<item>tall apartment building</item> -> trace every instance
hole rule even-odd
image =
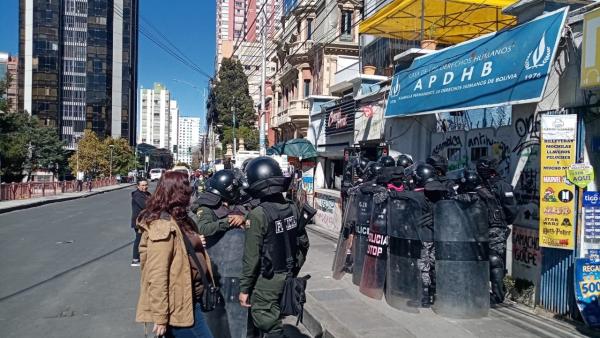
[[[67,142],[67,148],[74,149],[76,140],[87,129],[91,129],[101,137],[125,138],[134,143],[136,131],[138,15],[138,0],[116,0],[106,1],[84,0],[20,0],[19,11],[20,40],[19,45],[19,108],[39,117],[47,125],[57,127],[63,140]]]
[[[6,91],[6,98],[8,99],[9,105],[8,110],[13,112],[17,110],[18,98],[18,58],[9,54],[4,52],[0,52],[0,79],[4,80],[6,78],[6,74],[9,74],[10,82]]]
[[[183,162],[192,165],[192,154],[193,148],[200,146],[201,142],[200,136],[201,132],[200,128],[201,124],[201,119],[198,117],[180,117],[179,122],[178,144],[179,144],[177,157],[179,162]]]
[[[169,141],[170,149],[174,155],[174,159],[177,163],[178,159],[178,143],[179,121],[179,108],[176,100],[170,100],[170,104],[169,111],[170,120]]]
[[[283,0],[217,0],[217,13],[216,18],[217,22],[216,37],[217,49],[216,67],[217,73],[223,58],[237,57],[243,65],[245,73],[248,77],[249,89],[250,94],[255,104],[259,104],[260,90],[260,83],[262,59],[261,46],[261,34],[264,18],[261,9],[266,13],[267,45],[267,55],[271,55],[274,49],[274,44],[270,42],[281,27],[281,18],[283,7]],[[269,59],[267,65],[267,76],[271,76],[275,69],[275,64]]]
[[[146,143],[154,146],[158,148],[164,148],[173,151],[173,146],[172,141],[177,139],[170,135],[173,129],[172,124],[178,124],[172,122],[171,111],[171,102],[174,102],[174,106],[177,106],[176,102],[171,100],[171,95],[168,89],[159,83],[155,83],[153,89],[146,89],[142,88],[140,91],[140,132],[137,143]],[[173,110],[178,114],[178,109]]]

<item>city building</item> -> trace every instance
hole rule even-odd
[[[18,58],[9,54],[4,52],[0,52],[0,79],[5,80],[6,74],[10,74],[10,82],[6,91],[6,97],[9,103],[9,111],[16,111],[18,102]]]
[[[85,129],[94,130],[100,137],[127,138],[132,145],[135,140],[136,128],[138,16],[138,0],[116,0],[112,1],[68,0],[58,1],[36,0],[20,0],[19,11],[19,97],[18,108],[36,116],[47,125],[55,126],[70,150],[75,148],[76,139],[82,135]]]
[[[178,161],[192,165],[192,154],[201,145],[201,119],[198,117],[185,117],[183,116],[179,118],[178,137],[178,144],[179,144],[177,157]]]
[[[172,151],[173,149],[171,142],[173,141],[171,134],[172,129],[171,104],[171,96],[170,92],[166,87],[159,83],[155,83],[153,89],[146,89],[142,88],[140,91],[140,133],[136,143],[146,143],[159,148],[163,148]]]
[[[281,27],[280,19],[283,7],[283,0],[217,0],[216,59],[216,72],[218,73],[222,59],[234,57],[239,59],[244,68],[245,73],[248,77],[249,91],[255,105],[259,105],[260,95],[262,56],[261,35],[263,23],[266,16],[267,34],[267,44],[266,52],[269,56],[274,50],[273,38]],[[275,64],[268,60],[267,69],[267,76],[271,76],[275,69]]]

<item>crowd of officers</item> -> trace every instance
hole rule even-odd
[[[499,174],[497,168],[498,164],[495,159],[485,157],[476,161],[476,169],[465,169],[454,179],[448,178],[448,160],[438,154],[432,155],[423,162],[414,162],[409,154],[402,154],[396,159],[384,155],[376,161],[370,161],[361,155],[353,159],[345,169],[342,184],[342,196],[344,213],[342,231],[338,248],[338,255],[345,255],[345,259],[337,261],[343,263],[338,265],[334,262],[334,277],[344,272],[353,273],[353,281],[359,286],[361,273],[365,277],[365,272],[360,270],[367,266],[363,260],[373,256],[361,251],[374,250],[368,246],[361,246],[356,240],[356,236],[365,236],[371,231],[369,242],[373,243],[378,237],[372,231],[387,233],[394,230],[377,230],[378,218],[387,219],[389,223],[394,223],[398,215],[377,215],[385,212],[385,207],[378,208],[381,192],[390,198],[409,192],[419,209],[418,217],[411,221],[417,234],[420,247],[417,264],[420,275],[420,306],[429,307],[434,303],[436,296],[436,248],[439,243],[435,240],[434,228],[444,227],[446,220],[434,218],[434,207],[439,201],[450,200],[465,202],[477,200],[487,208],[487,224],[483,225],[487,232],[489,243],[485,253],[489,260],[489,286],[490,304],[503,303],[505,295],[504,283],[506,255],[506,241],[510,234],[509,225],[515,220],[517,208],[512,187]],[[394,286],[386,285],[384,280],[378,283],[386,289]],[[355,243],[346,245],[344,240]]]
[[[191,217],[197,225],[199,233],[205,236],[207,252],[212,261],[212,269],[216,283],[220,289],[222,301],[215,310],[205,313],[208,325],[215,337],[254,337],[260,335],[264,337],[283,337],[279,301],[290,263],[293,267],[293,272],[296,276],[304,262],[309,246],[305,225],[309,220],[293,202],[285,198],[284,194],[288,189],[292,178],[285,176],[276,161],[268,157],[259,157],[243,163],[242,169],[225,169],[216,172],[207,179],[201,192],[197,193],[191,207]],[[289,255],[286,251],[284,235],[289,237]]]

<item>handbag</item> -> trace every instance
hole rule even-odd
[[[311,275],[306,275],[302,277],[294,277],[293,270],[295,261],[291,253],[291,248],[289,236],[286,226],[283,226],[283,232],[285,241],[286,263],[287,272],[282,294],[280,301],[280,314],[286,316],[297,316],[296,326],[303,320],[303,315],[304,305],[306,301],[306,295],[305,293],[308,279],[310,279]]]
[[[183,237],[188,254],[195,263],[198,268],[198,271],[201,277],[204,288],[200,301],[201,308],[203,312],[209,312],[215,309],[221,300],[219,287],[217,287],[214,281],[212,270],[212,264],[208,253],[204,252],[204,256],[206,260],[208,273],[210,274],[211,281],[209,281],[190,241],[186,234],[182,232]]]

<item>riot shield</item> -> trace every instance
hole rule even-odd
[[[364,260],[359,290],[362,294],[375,299],[380,299],[383,297],[386,274],[386,264],[388,253],[387,216],[387,192],[374,194],[373,202],[374,200],[373,211],[367,241],[368,244]]]
[[[240,290],[239,277],[241,275],[243,262],[242,263],[245,240],[245,233],[243,229],[235,228],[225,232],[221,232],[207,238],[207,250],[212,262],[212,268],[215,280],[220,288],[222,300],[214,311],[204,313],[208,325],[215,338],[242,338],[246,337],[248,318],[248,313],[247,309],[240,306],[239,301],[239,294]]]
[[[346,272],[350,272],[352,268],[352,262],[351,247],[353,236],[353,228],[356,221],[356,210],[357,206],[355,202],[356,200],[354,193],[350,193],[342,216],[342,225],[336,248],[332,269],[332,277],[337,280],[342,279]]]
[[[364,258],[366,254],[368,246],[368,237],[372,212],[373,210],[373,192],[379,187],[367,186],[361,186],[356,197],[356,220],[352,245],[352,259],[353,257],[352,281],[355,285],[360,286],[360,282],[362,275],[362,271],[364,263]]]
[[[489,264],[488,260],[487,209],[480,199],[471,197],[467,199],[455,200],[444,200],[437,202],[434,206],[434,232],[436,252],[436,270],[437,280],[436,299],[433,310],[440,315],[453,318],[478,318],[487,316],[490,304],[489,287]]]
[[[417,264],[420,255],[422,243],[417,228],[417,221],[422,215],[422,206],[425,202],[424,196],[421,192],[406,191],[402,192],[391,192],[388,201],[388,227],[389,241],[387,265],[386,302],[394,308],[415,313],[418,306],[421,293],[421,282],[420,271]]]

